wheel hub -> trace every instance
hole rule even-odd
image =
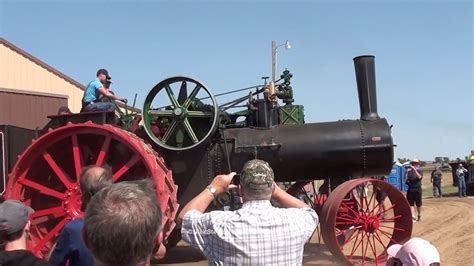
[[[183,109],[179,107],[178,107],[174,109],[173,112],[174,116],[178,117],[182,117],[185,113]]]
[[[75,218],[82,217],[83,213],[81,209],[82,203],[82,198],[80,190],[78,185],[74,185],[73,187],[67,189],[67,191],[65,195],[66,198],[63,204],[63,207],[65,211],[65,213],[69,215],[70,217]]]
[[[374,216],[367,216],[364,223],[364,228],[366,232],[373,233],[380,227],[380,222],[378,218]]]

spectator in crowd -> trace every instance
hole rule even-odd
[[[84,92],[84,95],[82,101],[82,107],[81,112],[87,112],[99,110],[115,110],[115,106],[114,103],[108,102],[98,102],[99,95],[102,95],[111,99],[121,101],[126,103],[128,99],[119,97],[111,93],[104,87],[103,83],[111,79],[106,69],[99,69],[97,72],[97,78],[90,82]]]
[[[67,265],[72,266],[84,266],[93,265],[93,260],[92,256],[84,243],[82,236],[82,231],[84,224],[84,220],[81,218],[70,221],[66,224],[60,234],[50,258],[50,262],[54,265],[63,266]],[[80,188],[82,196],[82,209],[84,212],[92,196],[105,187],[112,185],[112,174],[110,168],[91,165],[83,168],[80,177]]]
[[[0,266],[37,266],[50,265],[45,261],[43,261],[34,256],[31,252],[26,250],[26,241],[29,234],[30,226],[31,224],[29,220],[30,215],[35,211],[31,208],[26,206],[19,201],[13,200],[7,200],[0,204],[0,241],[1,245],[0,254]]]
[[[387,250],[387,254],[390,256],[387,262],[387,266],[403,265],[416,266],[440,266],[440,256],[438,250],[432,244],[425,240],[420,238],[414,237],[402,245],[398,244],[391,245]]]
[[[410,166],[407,169],[405,175],[405,182],[408,186],[408,188],[406,196],[412,210],[412,214],[413,220],[420,221],[421,219],[422,194],[421,181],[423,177],[423,173],[420,167],[420,163],[418,159],[414,159],[410,162]],[[416,219],[414,207],[415,205],[416,207],[417,218]]]
[[[386,191],[380,187],[377,183],[374,183],[375,198],[377,202],[378,209],[378,213],[380,213],[381,217],[384,218],[386,217],[387,213],[385,205],[385,200],[387,197],[388,196]],[[385,176],[381,176],[379,179],[384,182],[387,182]]]
[[[96,266],[110,265],[148,265],[156,244],[156,240],[160,232],[161,224],[161,212],[158,205],[156,194],[156,190],[152,189],[154,185],[150,179],[139,181],[126,181],[118,183],[103,189],[96,194],[90,201],[85,214],[84,223],[83,236],[86,244],[92,253],[94,258],[94,262]]]
[[[72,113],[68,107],[66,106],[62,106],[58,109],[58,113],[56,114],[61,115],[65,115],[72,114]]]
[[[466,197],[466,189],[465,174],[469,171],[465,168],[464,168],[463,164],[459,163],[458,168],[456,171],[456,175],[458,179],[458,196],[461,197]]]
[[[318,217],[314,210],[303,202],[287,193],[274,183],[274,172],[266,161],[252,160],[245,163],[242,169],[239,188],[243,201],[243,205],[241,209],[234,211],[213,211],[204,213],[212,201],[218,196],[228,190],[235,173],[216,176],[209,186],[185,206],[179,215],[179,219],[182,223],[182,239],[202,251],[209,261],[210,265],[302,265],[304,245],[311,237],[318,223]],[[273,207],[270,200],[275,201],[281,208]]]
[[[433,185],[433,197],[442,197],[441,182],[442,184],[442,174],[440,166],[437,166],[435,170],[432,171],[431,176],[431,182]]]

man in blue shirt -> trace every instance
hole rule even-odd
[[[106,102],[98,102],[99,95],[102,95],[111,99],[121,101],[126,103],[128,99],[116,96],[108,91],[103,85],[104,82],[111,79],[106,69],[99,69],[97,72],[97,78],[90,82],[84,92],[84,95],[82,101],[82,107],[81,112],[87,112],[101,110],[110,110],[114,111],[115,107],[114,103]]]
[[[50,262],[54,265],[85,266],[94,265],[92,255],[85,245],[82,236],[82,230],[84,226],[84,220],[81,218],[68,222],[62,230],[59,236],[55,247],[50,258]],[[82,209],[84,212],[93,195],[113,183],[111,169],[92,165],[83,168],[80,177],[80,186],[82,197]]]

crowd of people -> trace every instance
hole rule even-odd
[[[240,174],[233,173],[216,176],[210,185],[184,206],[178,217],[183,240],[203,253],[211,265],[302,265],[304,245],[309,241],[318,224],[318,217],[315,211],[303,201],[290,195],[274,183],[274,172],[267,162],[259,160],[251,160],[244,165]],[[28,217],[35,211],[18,200],[7,200],[0,204],[0,234],[1,238],[0,265],[4,266],[17,265],[87,265],[149,265],[151,258],[158,259],[165,257],[166,248],[157,240],[162,228],[161,212],[154,183],[151,179],[113,183],[111,169],[93,165],[83,168],[80,177],[80,186],[82,197],[82,209],[85,213],[84,218],[74,219],[64,226],[47,260],[41,260],[25,249],[31,224]],[[388,258],[387,265],[440,265],[440,256],[435,247],[423,239],[414,238],[403,244],[394,244],[387,249]],[[231,189],[237,189],[243,201],[242,207],[234,211],[216,211],[206,212],[209,206],[217,197]],[[422,171],[418,168],[419,162],[413,160],[407,180],[411,189],[410,201],[417,204],[418,221],[421,217],[418,203],[417,184],[422,178]]]
[[[34,213],[33,209],[16,200],[7,200],[0,204],[0,234],[1,238],[0,265],[7,266],[79,265],[83,266],[94,265],[148,265],[151,258],[164,258],[165,250],[163,245],[157,245],[157,239],[161,229],[161,211],[157,200],[154,182],[149,179],[137,181],[128,181],[112,184],[111,172],[108,167],[86,166],[82,171],[80,177],[80,184],[82,196],[82,208],[85,212],[84,218],[75,219],[66,224],[62,230],[50,255],[48,260],[41,260],[34,256],[31,252],[26,250],[26,242],[28,238],[30,227],[29,216]]]
[[[82,197],[82,209],[85,213],[84,218],[75,219],[67,223],[61,231],[47,260],[41,260],[25,249],[30,227],[29,216],[34,213],[33,209],[16,200],[7,200],[0,204],[0,227],[1,237],[0,266],[21,265],[148,265],[152,258],[159,259],[164,257],[165,247],[157,240],[162,228],[161,212],[154,183],[150,178],[137,181],[126,181],[113,184],[111,170],[106,167],[91,165],[83,168],[80,177],[80,186]],[[253,160],[246,163],[241,173],[239,189],[243,200],[243,207],[236,211],[221,211],[205,212],[210,203],[219,195],[234,187],[232,183],[235,173],[216,176],[210,185],[183,208],[178,218],[182,225],[183,240],[202,251],[211,263],[239,265],[243,264],[274,265],[302,264],[304,245],[311,237],[318,223],[318,218],[314,210],[298,199],[291,196],[275,184],[273,172],[268,163],[258,160]],[[273,207],[269,200],[275,201],[280,208]]]

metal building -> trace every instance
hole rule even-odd
[[[57,113],[58,108],[62,106],[68,106],[72,112],[79,112],[81,107],[81,101],[85,87],[81,84],[73,79],[13,44],[3,38],[0,38],[0,125],[12,125],[29,129],[42,128],[48,121],[47,116]]]

